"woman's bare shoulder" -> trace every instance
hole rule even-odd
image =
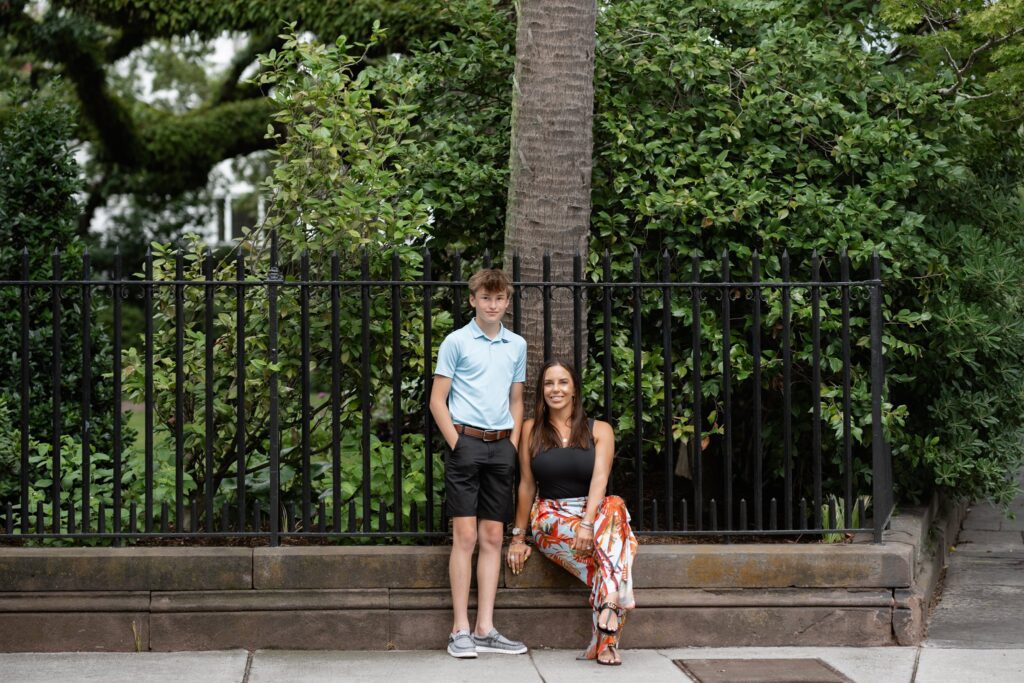
[[[600,420],[594,420],[593,432],[595,437],[599,439],[606,437],[614,438],[614,430],[608,422]]]

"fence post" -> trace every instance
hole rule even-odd
[[[61,485],[61,469],[62,405],[62,388],[61,301],[62,289],[59,283],[61,279],[61,255],[59,249],[55,249],[52,255],[52,276],[54,282],[51,301],[52,307],[52,364],[52,474],[51,497],[52,533],[59,534],[61,530],[61,507],[60,503]],[[114,396],[121,396],[118,391]]]
[[[632,315],[633,384],[634,461],[636,501],[634,514],[637,529],[645,529],[643,494],[644,481],[643,476],[643,442],[642,438],[643,428],[643,403],[641,370],[642,360],[641,337],[642,333],[641,316],[642,291],[641,286],[641,261],[639,253],[634,246],[632,255],[633,275],[632,296],[633,300]]]
[[[269,507],[270,541],[271,547],[280,545],[279,504],[280,470],[280,424],[278,388],[279,372],[277,367],[278,359],[278,288],[283,279],[278,267],[278,235],[274,230],[271,235],[271,244],[270,265],[267,277],[269,314],[268,349],[270,360],[269,396],[270,424],[269,444],[270,468],[270,503]]]
[[[21,315],[20,319],[21,331],[20,370],[21,377],[20,408],[20,429],[21,451],[20,482],[21,496],[20,500],[21,530],[23,534],[29,533],[29,478],[30,460],[29,456],[30,388],[30,294],[29,287],[30,269],[28,248],[24,247],[22,253],[22,284],[20,296],[21,302]]]
[[[215,532],[214,517],[215,479],[213,457],[215,424],[214,403],[214,336],[213,328],[214,322],[215,293],[213,287],[213,256],[210,248],[206,247],[202,253],[204,280],[204,323],[203,327],[204,345],[204,414],[205,421],[204,448],[204,512],[206,533]]]
[[[722,381],[724,422],[723,447],[724,460],[725,522],[727,530],[734,530],[733,517],[733,437],[732,404],[731,333],[731,275],[728,249],[724,249],[721,256],[721,265],[722,281],[725,286],[722,290]]]
[[[886,462],[886,452],[882,421],[882,396],[884,380],[882,339],[882,319],[881,302],[882,292],[880,262],[878,252],[872,253],[872,278],[876,281],[871,284],[870,297],[871,378],[872,396],[872,459],[873,513],[874,541],[880,544],[888,513],[888,501],[891,489]]]
[[[432,287],[426,283],[423,288],[423,347],[424,369],[423,377],[424,385],[424,449],[426,502],[424,512],[426,533],[434,532],[433,464],[434,460],[433,449],[433,420],[429,406],[432,389],[433,370],[432,329]],[[427,283],[432,279],[431,266],[431,255],[428,247],[423,247],[422,279]]]
[[[146,534],[153,531],[154,493],[154,334],[153,311],[153,261],[152,246],[146,249],[145,262],[144,309],[145,322],[144,343],[144,468],[145,491],[144,496],[144,527]],[[84,315],[89,316],[86,309]],[[84,291],[88,290],[87,284]]]
[[[81,429],[82,466],[81,489],[81,511],[82,517],[80,526],[83,533],[89,533],[91,525],[91,445],[92,417],[91,413],[92,391],[92,348],[91,317],[92,313],[91,292],[89,281],[91,277],[91,258],[87,248],[82,255],[82,279],[84,283],[82,287],[81,321],[82,345]],[[69,522],[74,518],[73,504],[69,516]]]
[[[703,472],[702,437],[703,418],[702,395],[701,320],[701,290],[696,286],[700,281],[700,252],[694,252],[691,256],[691,300],[692,382],[693,457],[694,507],[696,530],[703,531]]]
[[[674,531],[674,482],[675,452],[673,431],[674,423],[674,405],[673,392],[674,366],[672,354],[672,290],[666,286],[662,287],[662,350],[663,372],[663,436],[664,440],[663,453],[663,469],[665,480],[665,528],[669,531]],[[662,281],[667,284],[671,278],[671,258],[667,249],[662,251]],[[657,523],[657,515],[653,515],[653,522]]]
[[[112,288],[113,304],[113,394],[115,405],[113,431],[113,527],[113,547],[120,547],[121,543],[119,535],[122,529],[122,474],[123,460],[122,423],[123,415],[120,404],[122,393],[122,296],[124,283],[122,257],[120,248],[116,247],[114,259],[114,284]]]
[[[245,330],[246,322],[245,303],[246,291],[244,283],[246,277],[244,260],[245,256],[244,250],[239,246],[236,259],[236,279],[239,283],[236,289],[236,350],[236,384],[237,388],[236,405],[236,442],[237,454],[236,477],[236,501],[238,508],[238,531],[244,533],[246,525],[246,482],[247,478],[246,447],[245,395],[246,361]],[[253,529],[258,532],[259,528]]]
[[[401,276],[400,257],[397,249],[392,252],[392,273],[391,304],[392,312],[391,328],[392,334],[391,347],[392,359],[392,412],[393,466],[393,499],[392,503],[393,529],[397,532],[402,531],[404,507],[402,493],[402,449],[403,417],[401,395],[402,382],[401,380],[402,364],[401,335],[401,289],[399,283]]]

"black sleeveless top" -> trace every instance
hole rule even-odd
[[[591,446],[587,448],[570,447],[550,448],[539,452],[532,460],[531,467],[534,477],[538,484],[540,497],[552,499],[583,497],[588,495],[595,462],[595,450],[593,437],[591,433]],[[592,433],[593,420],[590,424]]]

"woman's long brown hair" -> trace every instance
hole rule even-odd
[[[547,371],[554,367],[564,368],[570,376],[573,386],[572,410],[570,417],[570,437],[566,447],[589,448],[593,442],[585,412],[582,405],[580,377],[572,365],[560,360],[552,360],[545,363],[538,374],[535,390],[534,422],[532,428],[529,445],[531,459],[542,450],[563,447],[557,431],[551,423],[547,404],[544,399],[544,382]]]

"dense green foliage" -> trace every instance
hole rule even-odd
[[[171,204],[176,196],[205,188],[211,168],[223,160],[265,149],[274,144],[262,134],[275,107],[263,89],[245,80],[244,74],[255,65],[258,55],[278,46],[282,21],[297,20],[300,30],[312,32],[329,41],[340,34],[366,40],[378,19],[391,29],[388,40],[375,45],[376,55],[402,50],[408,41],[436,36],[444,27],[444,13],[426,12],[416,0],[352,0],[345,3],[219,0],[213,2],[129,0],[53,0],[43,3],[23,1],[0,3],[0,87],[17,80],[33,88],[57,86],[66,98],[76,102],[80,134],[92,143],[88,173],[86,217],[116,195],[139,195],[144,203]],[[210,41],[227,34],[247,38],[226,68],[217,72],[208,67]],[[167,88],[182,96],[165,98],[150,91]],[[135,67],[144,62],[141,76]]]
[[[1019,311],[1016,227],[1021,208],[1014,146],[1000,158],[979,157],[977,143],[992,133],[958,101],[941,95],[951,76],[910,74],[867,38],[879,25],[868,7],[851,6],[846,15],[824,13],[811,3],[700,3],[683,6],[667,1],[615,3],[600,14],[596,73],[594,211],[589,277],[598,278],[600,253],[609,250],[617,279],[629,279],[634,248],[647,275],[658,273],[666,250],[676,279],[687,277],[690,253],[731,253],[734,278],[748,277],[752,250],[761,250],[765,279],[779,277],[779,256],[785,247],[806,277],[812,250],[822,251],[825,278],[838,278],[837,250],[847,248],[858,276],[866,276],[870,252],[882,253],[887,284],[885,341],[890,382],[885,418],[902,499],[915,500],[937,484],[965,495],[1007,500],[1020,454]],[[506,177],[509,90],[513,23],[507,8],[487,2],[466,2],[451,16],[455,31],[400,58],[354,71],[337,50],[294,43],[269,58],[277,79],[304,63],[302,80],[274,80],[288,133],[273,178],[274,216],[267,226],[281,229],[286,272],[294,272],[298,250],[308,245],[314,272],[325,272],[329,251],[362,245],[398,246],[405,278],[419,274],[415,246],[429,234],[435,253],[461,247],[471,261],[500,242]],[[631,455],[636,429],[643,429],[647,467],[656,475],[668,456],[658,443],[663,395],[660,341],[643,343],[644,424],[635,425],[631,394],[632,357],[628,327],[616,323],[613,330],[614,405],[622,455]],[[781,468],[780,302],[777,293],[766,293],[762,330],[766,455],[770,470]],[[720,320],[710,299],[703,308],[705,431],[713,433],[703,456],[713,473],[721,452]],[[854,315],[853,411],[857,489],[866,490],[870,429],[866,315]],[[800,463],[809,451],[810,300],[805,294],[794,298],[796,405],[794,445]],[[838,299],[826,294],[823,306],[826,369],[822,387],[826,453],[834,452],[840,427]],[[389,328],[385,297],[374,298],[374,448],[390,449],[388,353]],[[689,341],[677,333],[672,349],[675,398],[673,425],[677,451],[691,440]],[[736,413],[750,413],[750,305],[736,304],[732,325]],[[403,411],[412,430],[422,421],[422,384],[409,375],[403,385]],[[422,367],[415,312],[403,317],[406,368]],[[590,409],[603,412],[599,352],[594,351],[586,375]],[[291,355],[281,357],[285,380],[296,387],[294,312],[283,315]],[[661,300],[652,294],[640,301],[647,329],[660,326]],[[675,299],[672,327],[686,331],[690,321],[686,300]],[[353,381],[344,397],[346,434],[358,415]],[[600,309],[592,307],[590,348],[602,347]],[[252,237],[257,268],[266,267],[266,232]],[[320,420],[311,437],[326,458],[329,424]],[[741,450],[749,447],[750,423],[742,418],[733,439]],[[750,463],[740,467],[738,487],[750,491]],[[319,373],[327,372],[326,347],[313,349]],[[342,317],[355,325],[359,312],[353,297]],[[701,277],[716,279],[718,265],[707,258]],[[342,374],[360,377],[355,352]],[[229,469],[229,437],[223,437],[222,460]],[[623,293],[614,310],[630,310],[632,303]],[[436,319],[435,344],[449,321]],[[370,259],[375,273],[386,273],[387,264]],[[312,301],[323,320],[328,301]],[[301,418],[293,400],[288,425]],[[359,474],[351,470],[345,478],[358,486]],[[842,476],[834,462],[825,477]],[[355,274],[350,257],[343,272]]]
[[[586,276],[600,278],[602,252],[609,251],[615,280],[629,281],[635,249],[645,276],[658,277],[666,253],[672,279],[688,279],[691,253],[706,254],[701,278],[719,278],[718,255],[728,249],[734,279],[747,279],[754,249],[762,255],[762,278],[778,279],[782,249],[788,249],[797,279],[808,277],[811,254],[820,251],[824,278],[839,278],[838,250],[848,250],[857,278],[866,277],[871,252],[879,251],[884,263],[888,391],[884,417],[901,500],[917,500],[938,485],[963,496],[1010,500],[1022,454],[1024,403],[1021,237],[1024,204],[1020,131],[1004,124],[1010,101],[987,109],[954,69],[940,68],[944,35],[933,40],[896,34],[912,23],[908,9],[893,1],[881,15],[872,1],[825,9],[814,2],[625,0],[601,6],[596,59],[592,237]],[[312,42],[287,33],[262,60],[257,85],[268,92],[265,147],[275,147],[268,218],[238,245],[248,274],[262,279],[269,271],[269,232],[280,234],[280,266],[285,278],[296,278],[306,249],[313,276],[327,276],[335,251],[341,278],[360,277],[359,247],[365,247],[371,276],[390,278],[394,252],[405,280],[422,275],[421,246],[435,254],[434,275],[449,275],[454,248],[463,250],[464,274],[503,242],[515,21],[507,2],[464,0],[419,7],[443,33],[409,34],[399,57],[375,58],[394,39],[377,35],[365,45],[333,37],[326,27]],[[391,419],[392,365],[400,360],[404,502],[424,503],[424,358],[420,290],[403,287],[400,328],[393,331],[388,288],[370,293],[370,376],[361,371],[359,288],[344,288],[338,302],[342,350],[336,360],[329,345],[330,290],[310,289],[312,390],[328,388],[334,363],[341,369],[340,416],[341,498],[333,497],[331,401],[315,397],[310,421],[302,413],[300,290],[279,288],[282,478],[285,501],[299,501],[305,476],[328,508],[361,499],[361,429],[371,430],[371,497],[390,506],[396,436]],[[649,478],[665,471],[666,459],[693,445],[690,406],[689,302],[682,291],[671,301],[672,453],[660,446],[664,386],[661,341],[662,300],[655,292],[633,299],[624,291],[614,295],[612,407],[602,405],[602,309],[592,297],[585,393],[589,410],[614,414],[621,455],[630,456],[639,431]],[[212,486],[218,506],[234,497],[237,324],[233,290],[222,287],[215,296],[214,482],[205,481],[204,297],[189,287],[186,344],[186,491],[197,500]],[[780,298],[777,291],[764,293],[762,328],[752,331],[750,301],[738,293],[731,319],[736,452],[750,453],[751,334],[761,338],[766,462],[773,473],[781,466]],[[247,291],[245,316],[249,491],[265,499],[268,483],[267,288]],[[157,503],[173,495],[173,294],[165,286],[157,289]],[[712,476],[722,460],[721,302],[708,296],[702,312],[705,461]],[[853,416],[856,492],[868,492],[870,424],[866,315],[860,300],[853,315]],[[794,295],[795,452],[801,469],[810,449],[810,299],[798,290]],[[825,453],[835,453],[841,422],[837,296],[826,292],[822,305],[825,368],[822,383]],[[223,27],[214,9],[122,1],[68,4],[108,22],[119,11],[149,12],[146,25]],[[641,423],[632,412],[632,341],[625,317],[639,304],[644,325]],[[1021,46],[1007,39],[984,65],[996,88]],[[433,349],[453,324],[450,291],[436,288]],[[961,66],[977,42],[1011,25],[971,29],[967,21],[954,58]],[[128,454],[127,497],[142,499],[139,444]],[[139,400],[143,381],[137,343],[126,364],[126,390]],[[173,251],[161,245],[156,252],[156,278],[173,280]],[[186,277],[201,278],[204,254],[197,242],[188,248]],[[237,253],[216,264],[215,278],[233,280]],[[748,458],[737,469],[738,489],[750,497],[751,473]],[[370,382],[370,421],[363,421],[359,381]],[[309,425],[310,467],[302,465],[303,425]],[[828,461],[825,478],[834,483],[844,473]],[[637,474],[624,458],[621,485]],[[397,359],[389,346],[394,331],[400,340]]]
[[[639,249],[647,274],[657,273],[660,251],[669,250],[677,279],[688,275],[687,258],[694,249],[714,256],[729,248],[735,278],[746,275],[753,248],[765,255],[765,277],[778,277],[778,257],[785,247],[806,275],[811,250],[823,251],[825,276],[838,278],[837,250],[846,248],[862,276],[871,250],[879,249],[885,263],[887,325],[885,338],[892,404],[886,411],[901,497],[913,500],[937,484],[963,495],[1009,500],[1021,455],[1020,308],[1020,134],[1012,133],[997,148],[990,124],[971,115],[968,102],[943,95],[955,78],[949,73],[894,64],[886,50],[892,39],[869,3],[826,12],[814,3],[665,2],[617,2],[603,9],[598,20],[591,273],[596,277],[599,253],[610,250],[618,277],[628,278],[632,248]],[[442,242],[481,232],[478,216],[501,216],[503,176],[477,170],[503,166],[509,97],[493,85],[509,81],[512,24],[486,2],[469,2],[461,31],[394,67],[401,73],[421,73],[425,138],[439,151],[415,166],[442,218],[434,234]],[[771,301],[764,325],[766,405],[778,404],[778,301]],[[659,348],[645,351],[645,406],[656,406],[660,399]],[[805,371],[810,358],[807,300],[796,304],[798,362]],[[860,357],[855,375],[855,424],[867,424],[865,358]],[[618,390],[614,412],[627,442],[633,429],[627,380]],[[736,347],[738,394],[748,394],[749,352],[744,343]],[[709,408],[720,408],[719,368],[703,368]],[[836,427],[836,373],[825,374],[825,414]],[[620,378],[631,374],[626,331],[615,338]],[[687,363],[681,349],[676,356],[677,394],[687,391]],[[475,201],[472,215],[463,221],[460,193],[470,190]],[[715,349],[716,316],[708,314],[705,342]],[[686,403],[676,413],[679,439],[686,439]],[[799,418],[798,450],[807,449],[808,421]],[[749,317],[733,320],[734,336],[749,334]],[[864,346],[865,320],[854,319],[858,345]],[[653,323],[661,303],[652,299],[644,304]],[[826,328],[837,316],[834,299],[825,309]],[[685,309],[673,312],[681,329],[689,322]],[[656,433],[660,417],[653,409],[646,417]],[[703,277],[715,277],[716,264],[708,261]],[[833,334],[826,357],[838,354]],[[768,428],[779,427],[776,411]]]
[[[960,96],[971,101],[970,109],[983,116],[996,127],[1011,131],[1017,127],[1024,112],[1024,4],[1021,0],[1002,0],[995,2],[980,0],[941,0],[925,3],[914,0],[883,0],[881,17],[889,27],[899,32],[898,48],[892,56],[903,66],[924,73],[940,72],[948,79],[942,89],[944,94]]]
[[[78,169],[67,143],[73,132],[72,112],[52,96],[13,90],[6,93],[5,114],[0,120],[0,280],[22,280],[22,252],[28,250],[28,276],[36,280],[52,280],[54,252],[60,251],[62,276],[71,280],[82,276],[82,248],[76,237]],[[96,312],[104,305],[98,296],[92,316],[91,357],[83,359],[81,294],[76,290],[65,289],[60,295],[61,409],[62,458],[65,464],[61,485],[63,500],[80,498],[83,368],[86,363],[92,367],[90,438],[95,473],[94,506],[105,497],[109,503],[110,475],[102,466],[110,451],[113,410],[117,409],[109,379],[102,376],[110,371],[110,330],[98,327]],[[51,406],[56,391],[52,379],[54,366],[52,289],[41,287],[31,289],[29,311],[30,395],[29,404],[30,464],[30,504],[50,498],[53,420]],[[21,436],[21,287],[5,286],[0,291],[0,433],[0,500],[11,502],[20,510]]]
[[[413,154],[413,109],[405,104],[414,81],[374,82],[354,71],[373,44],[352,46],[340,39],[331,47],[287,37],[280,50],[265,57],[263,83],[273,87],[273,98],[279,109],[274,118],[286,132],[275,152],[275,171],[266,188],[270,201],[266,223],[239,244],[249,277],[268,277],[270,232],[275,230],[280,240],[279,267],[286,281],[300,277],[304,253],[314,280],[331,276],[332,256],[337,255],[338,278],[360,279],[360,248],[367,248],[368,274],[379,279],[390,278],[392,252],[400,258],[406,278],[418,274],[419,255],[412,243],[422,241],[430,214],[422,191],[410,192],[402,160]],[[315,513],[318,497],[331,512],[334,506],[332,402],[313,395],[309,419],[303,415],[303,395],[331,386],[331,288],[317,287],[307,290],[312,323],[309,334],[312,375],[309,386],[303,386],[302,359],[301,294],[295,287],[278,289],[279,362],[273,367],[268,358],[269,304],[265,286],[247,290],[245,308],[245,412],[247,420],[247,488],[266,502],[268,479],[269,371],[279,369],[282,436],[281,496],[286,506],[301,502],[303,478],[309,476]],[[374,425],[370,453],[374,526],[380,501],[392,506],[394,436],[388,419],[392,365],[390,298],[386,289],[373,291],[367,312],[373,338],[368,377],[362,374],[359,340],[362,303],[358,289],[339,292],[339,331],[343,345],[337,358],[342,380],[339,402],[340,507],[359,500],[363,481],[361,444],[362,410],[357,390],[364,379],[372,389]],[[235,292],[227,287],[216,294],[215,398],[214,481],[204,479],[206,421],[204,299],[199,288],[187,288],[188,315],[184,359],[188,401],[183,424],[187,494],[201,501],[208,487],[216,490],[218,512],[222,501],[233,500],[237,483],[235,414],[240,402],[235,364],[238,352]],[[174,375],[173,358],[175,308],[172,288],[160,288],[156,308],[158,458],[162,475],[156,499],[173,502]],[[415,500],[422,518],[426,495],[422,421],[402,434],[404,510]],[[413,332],[423,327],[415,291],[401,292],[402,315],[399,352],[412,357],[423,344]],[[143,398],[143,368],[138,351],[131,351],[125,387],[136,400]],[[159,245],[154,267],[156,279],[174,280],[174,253]],[[186,277],[201,279],[206,256],[196,241],[187,257]],[[424,401],[421,389],[400,396],[405,414],[415,416]],[[216,266],[217,279],[234,279],[239,255],[235,253]],[[303,427],[308,426],[309,468],[303,464]],[[451,321],[443,314],[433,320],[439,332]],[[405,359],[403,372],[416,372],[416,365]],[[436,460],[435,482],[441,483],[440,459]],[[132,497],[143,494],[136,479]]]

